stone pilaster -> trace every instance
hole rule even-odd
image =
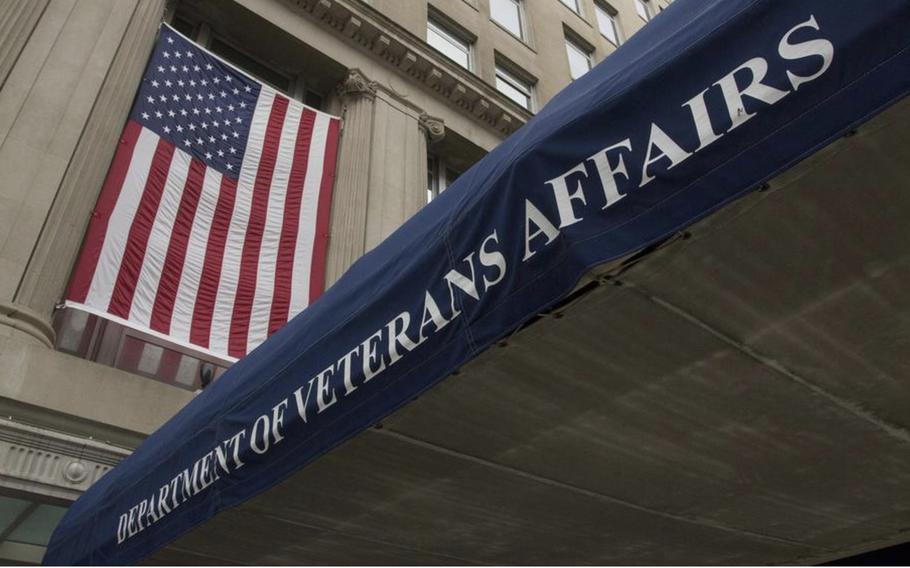
[[[427,161],[426,157],[429,149],[432,145],[442,140],[445,136],[445,126],[442,119],[422,113],[419,118],[418,124],[422,135],[419,137],[418,154],[425,157],[420,164],[419,163],[421,179],[426,180],[428,175],[427,168]],[[415,212],[426,203],[425,191],[419,195],[420,202],[415,202],[411,207],[416,207]]]
[[[13,67],[28,39],[38,22],[48,3],[48,0],[6,0],[0,4],[0,89]]]
[[[14,300],[18,304],[48,319],[54,305],[62,296],[98,195],[138,86],[164,12],[165,0],[143,0],[137,3],[126,25],[96,99],[61,180],[37,243],[30,258]]]
[[[370,80],[359,70],[352,69],[336,90],[340,100],[343,123],[333,201],[331,231],[327,260],[327,286],[331,285],[363,254],[378,244],[426,204],[427,162],[427,145],[443,138],[445,129],[442,121],[425,113],[392,89]]]
[[[373,138],[370,146],[371,160],[366,237],[366,250],[373,249],[426,203],[426,153],[421,148],[422,135],[418,126],[421,109],[415,107],[406,99],[389,89],[380,88],[377,94],[374,110]]]
[[[372,139],[374,107],[377,85],[366,77],[360,70],[352,69],[336,89],[342,105],[342,125],[332,206],[330,236],[327,255],[326,286],[330,286],[344,273],[351,264],[365,252],[365,237],[370,168],[370,150]]]

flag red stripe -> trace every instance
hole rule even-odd
[[[121,135],[117,149],[92,215],[91,222],[87,230],[81,251],[70,281],[66,297],[77,302],[85,303],[104,243],[110,217],[119,198],[133,155],[137,140],[142,128],[137,122],[128,121]]]
[[[173,228],[161,275],[149,325],[152,329],[166,334],[170,332],[170,328],[174,304],[183,270],[189,238],[200,196],[206,168],[205,163],[192,158],[177,214],[174,220]]]
[[[308,109],[304,109],[301,118],[296,141],[285,206],[276,264],[274,287],[268,330],[269,336],[287,322],[290,303],[295,250],[297,243],[300,210],[316,113]]]
[[[324,160],[324,166],[317,207],[317,216],[310,274],[310,284],[309,303],[311,304],[323,293],[325,285],[326,255],[329,236],[329,224],[335,171],[337,144],[339,132],[339,120],[333,118],[329,122]]]
[[[237,180],[223,175],[208,238],[200,281],[195,302],[190,334],[190,342],[205,348],[209,346],[212,318],[222,271],[224,251],[235,203]]]
[[[259,256],[266,218],[271,181],[278,155],[281,133],[288,104],[288,99],[277,95],[273,102],[264,138],[262,151],[254,184],[250,215],[243,246],[236,294],[234,302],[228,346],[230,356],[241,357],[247,353],[248,332],[253,300],[255,295]]]
[[[150,234],[156,216],[174,152],[174,146],[163,139],[159,139],[139,205],[129,231],[128,238],[108,309],[109,313],[127,319],[129,314],[138,279],[143,263]]]

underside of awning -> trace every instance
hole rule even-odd
[[[906,223],[910,216],[910,104],[905,101],[771,182],[769,186],[716,213],[631,266],[607,265],[593,272],[574,297],[465,366],[460,373],[267,492],[219,516],[149,557],[148,563],[335,564],[813,564],[906,540],[910,524],[910,359],[910,240]]]

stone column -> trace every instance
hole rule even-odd
[[[0,5],[0,88],[1,88],[19,56],[28,39],[38,22],[48,3],[48,0],[7,0]]]
[[[86,4],[56,0],[50,4],[10,77],[10,83],[20,71],[19,66],[30,64],[26,52],[33,47],[30,43],[54,39],[56,43],[45,56],[52,62],[57,56],[71,63],[76,55],[86,55],[69,91],[60,101],[60,109],[44,109],[42,119],[22,126],[36,131],[34,138],[48,136],[47,165],[35,168],[33,179],[17,179],[27,193],[22,208],[29,211],[28,226],[18,230],[16,247],[27,261],[18,266],[18,282],[7,283],[15,289],[10,306],[10,288],[0,291],[0,312],[14,318],[26,315],[49,322],[55,303],[61,299],[89,220],[152,47],[164,10],[165,0],[146,0],[131,2],[116,0]],[[34,91],[39,92],[60,80],[59,72],[52,64],[49,72],[58,75],[45,78],[45,70],[34,71]],[[25,114],[32,103],[29,97],[25,99],[17,121],[30,119]],[[35,141],[25,140],[25,146],[33,152]],[[3,253],[15,248],[7,241]],[[47,106],[46,96],[35,102]],[[51,326],[44,324],[41,331],[47,333]],[[0,174],[8,165],[0,161]],[[18,124],[14,124],[10,136],[17,130]],[[45,342],[54,341],[50,334]],[[81,42],[92,42],[85,48]]]
[[[426,203],[426,155],[418,122],[423,111],[390,89],[380,88],[377,93],[374,114],[373,137],[371,147],[371,162],[366,239],[366,250],[373,249]]]
[[[376,83],[371,81],[358,69],[351,69],[336,91],[342,105],[342,125],[331,214],[330,237],[327,254],[326,287],[334,283],[347,269],[351,264],[365,252],[365,237],[373,122],[373,112],[377,87]]]
[[[445,129],[442,121],[428,115],[394,90],[369,80],[358,70],[352,69],[338,89],[342,104],[343,123],[332,209],[332,221],[327,262],[327,285],[334,283],[353,262],[378,244],[426,204],[427,160],[427,145],[442,138]]]

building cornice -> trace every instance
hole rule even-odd
[[[47,496],[69,500],[74,499],[131,453],[129,450],[93,440],[78,437],[5,419],[0,419],[0,456],[4,456],[0,463],[0,486],[42,494]]]
[[[454,106],[487,126],[506,136],[517,130],[532,117],[531,113],[521,108],[479,77],[451,62],[433,50],[424,42],[390,19],[368,6],[353,0],[286,0],[307,16],[326,26],[361,49],[427,87]]]

